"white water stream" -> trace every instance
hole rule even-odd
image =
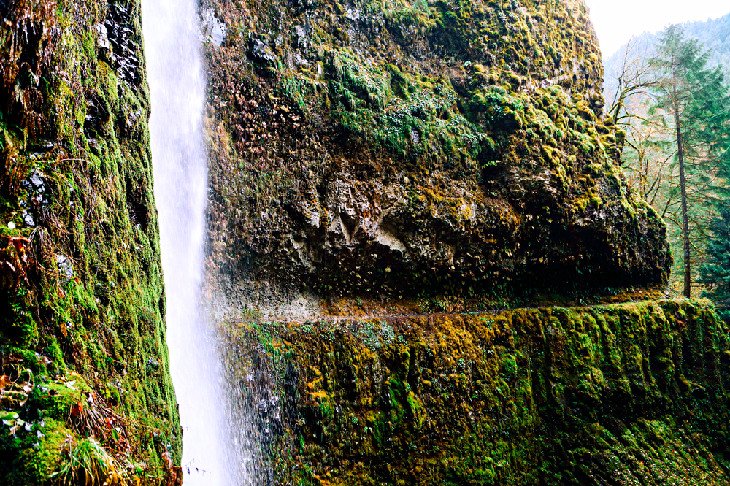
[[[183,435],[183,455],[182,462],[185,486],[198,485],[213,486],[237,484],[234,448],[230,442],[221,361],[217,350],[215,333],[206,312],[202,292],[206,235],[207,155],[203,132],[206,85],[196,0],[143,0],[143,27],[151,103],[150,127],[156,204],[159,214],[161,250],[166,293],[167,323],[167,340],[172,378],[179,406]]]

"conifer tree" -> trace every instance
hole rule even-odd
[[[702,282],[708,286],[707,295],[712,298],[725,318],[730,318],[730,208],[726,208],[714,222],[712,228],[714,236],[708,245],[707,258],[701,270]]]
[[[692,268],[693,258],[690,231],[690,212],[699,210],[697,202],[698,198],[717,206],[720,202],[726,186],[720,182],[728,167],[730,131],[728,124],[730,117],[730,98],[720,69],[709,69],[707,65],[708,55],[701,49],[696,41],[685,39],[680,27],[674,26],[667,29],[662,37],[657,55],[650,63],[656,73],[656,80],[652,88],[656,96],[654,109],[662,113],[671,129],[679,175],[677,188],[681,205],[681,229],[683,253],[683,294],[690,299],[692,292]]]

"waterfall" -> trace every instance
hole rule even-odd
[[[183,459],[184,485],[237,485],[235,454],[226,417],[225,392],[221,361],[217,349],[215,332],[208,318],[202,292],[206,235],[207,155],[203,131],[206,83],[196,0],[143,0],[143,28],[151,102],[150,132],[154,173],[154,192],[159,215],[161,251],[166,295],[167,323],[167,340],[172,378],[179,406],[183,435]]]

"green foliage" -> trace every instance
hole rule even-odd
[[[711,178],[721,169],[725,174],[730,163],[730,92],[721,69],[708,67],[709,52],[703,50],[696,40],[686,39],[682,30],[677,27],[669,27],[661,39],[658,56],[650,61],[657,73],[657,80],[654,89],[659,96],[656,103],[656,108],[661,109],[672,115],[676,112],[683,131],[683,140],[688,158],[694,163],[689,166],[695,171],[698,186],[718,189],[712,186]],[[670,119],[670,126],[676,129],[676,125]]]
[[[715,219],[711,228],[712,234],[707,250],[707,257],[701,270],[701,281],[708,286],[707,295],[715,301],[725,318],[730,318],[730,210],[726,209],[721,212],[720,216]]]
[[[280,91],[305,113],[317,106],[329,108],[335,121],[349,133],[388,150],[410,161],[418,161],[420,165],[444,165],[472,172],[497,164],[501,159],[513,155],[507,153],[516,136],[530,140],[530,145],[543,147],[542,153],[563,177],[568,169],[564,167],[586,156],[613,156],[607,151],[615,142],[611,136],[597,133],[595,114],[581,98],[571,99],[563,89],[557,86],[537,89],[534,94],[518,93],[507,85],[494,85],[484,66],[467,61],[462,68],[469,77],[467,97],[460,95],[449,80],[429,75],[418,74],[405,67],[369,61],[349,48],[328,51],[325,66],[325,80],[314,81],[301,73],[287,73],[280,82]],[[561,160],[560,152],[580,149]]]
[[[54,482],[61,485],[92,484],[103,484],[108,485],[119,484],[121,479],[118,473],[114,460],[100,444],[92,438],[88,438],[76,443],[70,440],[67,441],[62,452],[61,464],[58,470],[51,475]]]
[[[524,125],[524,120],[525,104],[517,95],[508,93],[505,88],[493,86],[476,93],[469,101],[468,107],[472,117],[483,120],[483,123],[491,130],[500,133],[510,134]]]
[[[624,158],[633,186],[653,205],[668,224],[668,233],[675,259],[672,278],[673,288],[681,288],[686,296],[692,288],[684,282],[688,279],[693,286],[699,282],[698,264],[704,260],[712,220],[728,198],[728,167],[730,163],[730,92],[720,69],[708,67],[708,54],[697,41],[686,38],[681,28],[675,26],[666,30],[659,40],[656,56],[648,61],[647,69],[641,68],[641,61],[634,61],[639,67],[624,66],[626,78],[634,76],[636,85],[626,87],[633,95],[629,101],[630,111],[621,118],[629,121],[627,128],[628,137]],[[654,95],[650,97],[639,94],[647,89]]]
[[[315,471],[319,481],[340,484],[594,484],[595,477],[612,484],[725,483],[730,470],[725,445],[728,438],[728,392],[726,351],[730,345],[726,325],[716,318],[709,303],[663,301],[576,308],[518,309],[491,314],[407,316],[386,319],[390,333],[374,333],[367,342],[362,329],[383,326],[371,319],[270,324],[263,339],[289,343],[286,356],[260,346],[251,363],[237,371],[244,376],[257,371],[250,366],[273,366],[274,388],[281,404],[282,430],[268,450],[278,484],[296,484],[304,471]],[[237,335],[234,343],[261,342],[260,328],[252,335]]]
[[[384,15],[388,28],[396,35],[402,35],[414,29],[420,32],[426,31],[436,26],[438,22],[438,12],[431,6],[427,0],[369,0],[365,6],[366,11],[372,15],[377,15],[381,13]]]
[[[28,420],[13,434],[9,434],[7,426],[0,429],[0,443],[4,449],[13,447],[22,451],[16,462],[8,470],[4,471],[3,484],[18,486],[48,484],[49,480],[61,461],[66,442],[73,433],[62,422],[51,418],[45,418],[41,420]]]

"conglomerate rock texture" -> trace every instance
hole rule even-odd
[[[140,9],[138,0],[5,0],[0,5],[0,271],[0,485],[83,484],[162,484],[175,481],[175,464],[179,461],[180,435],[176,405],[168,370],[163,319],[164,302],[147,124],[148,112],[140,22]]]
[[[601,56],[582,0],[452,0],[337,0],[237,1],[208,0],[203,12],[209,34],[211,167],[211,236],[214,263],[233,279],[233,287],[256,287],[256,283],[326,296],[378,294],[382,296],[465,295],[510,295],[543,287],[558,295],[576,289],[658,285],[665,279],[669,261],[664,227],[653,211],[627,191],[616,163],[622,136],[601,117]]]

